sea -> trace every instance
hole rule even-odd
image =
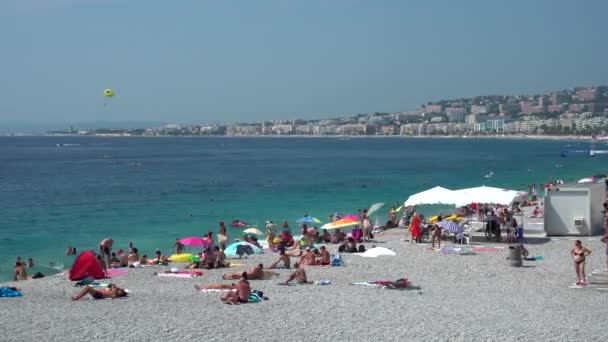
[[[114,250],[133,242],[142,254],[152,255],[157,248],[169,255],[176,238],[202,235],[210,231],[217,232],[218,222],[246,221],[251,226],[262,228],[266,219],[279,223],[286,219],[295,229],[297,219],[307,214],[325,221],[332,212],[354,213],[377,202],[387,203],[377,220],[386,221],[388,207],[394,203],[402,203],[412,194],[438,185],[452,189],[484,185],[527,190],[527,184],[541,184],[553,180],[575,181],[606,170],[606,157],[577,155],[560,157],[561,149],[589,149],[589,142],[521,139],[365,137],[117,137],[0,137],[0,281],[10,279],[16,257],[33,258],[35,266],[28,273],[39,271],[47,275],[70,267],[74,257],[64,255],[70,245],[79,250],[97,249],[101,239],[114,238]],[[430,206],[418,209],[428,214],[447,209]],[[230,238],[242,236],[242,228],[229,228]]]

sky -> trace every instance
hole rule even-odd
[[[331,118],[369,112],[392,112],[409,110],[429,101],[474,95],[538,93],[581,85],[608,84],[607,0],[512,0],[508,1],[490,0],[368,0],[213,0],[0,0],[0,125],[87,122],[165,122],[188,123],[227,122],[303,118]],[[118,95],[108,100],[103,98],[104,88],[112,88]]]

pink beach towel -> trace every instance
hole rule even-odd
[[[128,275],[128,270],[124,269],[108,269],[107,272],[107,276],[113,277],[112,276]]]

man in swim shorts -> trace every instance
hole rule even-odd
[[[102,258],[105,256],[107,257],[107,264],[111,264],[111,251],[114,240],[110,238],[106,238],[100,242],[100,254]]]
[[[220,299],[228,304],[233,304],[237,305],[243,303],[247,303],[251,294],[251,289],[250,285],[248,281],[248,277],[247,272],[243,272],[239,281],[236,285],[236,291],[231,291],[220,297]]]
[[[306,284],[307,282],[307,278],[306,273],[304,269],[300,268],[300,265],[297,261],[294,265],[295,270],[294,271],[287,280],[283,283],[280,284],[285,285],[286,285],[295,280],[298,283],[302,284]]]
[[[285,253],[285,249],[282,248],[279,253],[280,253],[280,256],[278,260],[269,267],[269,269],[273,269],[277,268],[288,269],[290,268],[290,256]],[[277,266],[277,265],[282,262],[282,266]]]
[[[259,280],[263,279],[264,274],[263,269],[263,263],[262,265],[261,263],[256,266],[251,268],[247,273],[247,279],[255,280]],[[227,275],[223,275],[223,279],[238,279],[242,278],[242,273],[236,273]]]

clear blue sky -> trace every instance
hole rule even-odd
[[[254,0],[232,1],[179,0],[0,0],[0,123],[123,121],[212,122],[252,121],[282,118],[321,118],[376,111],[398,111],[410,109],[430,100],[483,94],[540,92],[580,85],[608,83],[608,0],[493,1],[377,0]],[[112,87],[118,95],[104,108],[102,94],[105,87]]]

